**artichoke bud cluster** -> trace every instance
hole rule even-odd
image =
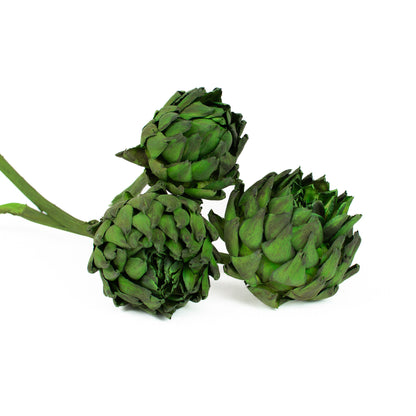
[[[203,88],[198,88],[187,92],[179,91],[170,98],[161,110],[156,111],[153,119],[143,128],[140,145],[116,154],[127,160],[145,167],[151,185],[161,180],[165,182],[167,188],[172,194],[183,195],[198,199],[223,199],[225,195],[223,188],[235,184],[239,174],[236,162],[248,139],[247,135],[242,135],[246,123],[241,114],[232,113],[229,105],[223,103],[221,99],[222,91],[218,88],[209,93]]]
[[[170,318],[173,312],[190,301],[197,302],[207,297],[210,285],[210,276],[216,279],[220,278],[217,263],[217,254],[211,242],[219,237],[216,229],[200,215],[201,208],[199,203],[184,197],[171,195],[156,186],[145,193],[125,201],[118,202],[108,209],[95,231],[93,252],[87,269],[92,273],[99,271],[103,282],[105,295],[111,297],[117,306],[128,304],[152,314],[162,315]]]
[[[299,169],[292,172],[286,170],[280,174],[272,173],[267,175],[244,192],[244,186],[240,183],[230,195],[224,219],[211,212],[209,218],[216,227],[225,243],[229,254],[229,261],[224,267],[225,272],[231,276],[244,280],[249,290],[264,303],[274,308],[291,299],[302,300],[318,300],[335,295],[340,283],[360,270],[358,265],[351,266],[352,260],[360,244],[361,240],[358,232],[353,233],[353,227],[362,215],[348,215],[348,210],[353,198],[345,193],[339,196],[337,190],[330,190],[329,184],[324,177],[314,180],[311,175],[304,176]]]
[[[226,274],[244,281],[249,290],[264,303],[274,308],[289,300],[320,300],[334,295],[343,281],[358,272],[360,266],[351,264],[361,241],[359,234],[352,229],[362,215],[349,215],[348,211],[353,198],[332,189],[324,177],[314,180],[312,175],[304,176],[300,169],[269,174],[245,191],[236,162],[248,139],[243,132],[246,123],[241,115],[231,111],[230,106],[222,102],[222,91],[218,87],[209,93],[202,87],[187,92],[177,91],[143,128],[140,145],[120,152],[118,156],[145,168],[143,173],[127,188],[113,199],[112,204],[100,221],[81,221],[49,202],[24,180],[0,154],[0,169],[40,210],[18,203],[1,204],[0,212],[20,216],[33,222],[93,238],[95,243],[88,267],[90,273],[100,272],[105,295],[112,298],[116,306],[129,305],[152,314],[169,317],[189,301],[197,302],[208,297],[210,278],[219,279],[218,263],[223,263]],[[228,201],[224,219],[210,211],[208,222],[201,214],[202,199],[218,200],[225,198],[224,188],[234,185]],[[228,253],[219,253],[211,243],[220,236],[224,240]],[[151,187],[144,193],[140,194],[146,185]]]

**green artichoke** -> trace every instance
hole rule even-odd
[[[247,135],[242,136],[245,125],[242,115],[231,112],[229,105],[222,103],[221,99],[222,91],[218,88],[208,93],[202,87],[188,92],[178,91],[171,97],[161,110],[156,112],[153,119],[143,128],[140,145],[116,154],[127,160],[145,167],[151,185],[160,180],[165,181],[168,190],[172,193],[178,195],[184,194],[192,198],[205,199],[223,199],[225,195],[222,189],[235,183],[239,173],[236,161],[248,139]]]
[[[96,229],[94,237],[94,249],[87,269],[92,273],[100,271],[105,295],[111,297],[117,306],[127,304],[150,313],[171,317],[174,311],[183,306],[190,300],[196,302],[207,297],[210,285],[209,275],[216,279],[220,276],[212,243],[218,236],[214,227],[200,215],[200,203],[181,196],[174,196],[154,187],[147,192],[126,201],[118,202],[108,209]]]
[[[360,266],[351,264],[361,240],[358,232],[353,233],[353,227],[362,215],[348,215],[348,210],[353,198],[345,193],[339,196],[337,190],[330,190],[329,184],[324,177],[314,180],[311,175],[304,177],[300,169],[293,172],[285,171],[280,174],[270,173],[251,187],[245,192],[241,182],[230,195],[224,219],[210,211],[210,220],[217,228],[221,237],[225,241],[229,256],[228,263],[224,267],[225,272],[231,276],[244,280],[249,290],[264,303],[275,308],[289,300],[317,300],[329,297],[336,293],[341,282],[358,272]]]
[[[219,279],[218,262],[223,263],[226,273],[244,281],[251,292],[267,305],[276,308],[288,300],[318,300],[334,295],[343,281],[358,272],[359,265],[350,266],[361,241],[358,232],[353,233],[353,227],[362,215],[347,215],[353,198],[330,189],[325,177],[314,180],[311,175],[304,177],[300,169],[293,172],[270,173],[246,191],[239,178],[239,168],[236,162],[248,139],[243,133],[245,122],[241,114],[234,113],[221,99],[222,91],[218,88],[208,93],[203,87],[186,92],[177,91],[142,130],[141,144],[116,155],[144,167],[144,172],[127,188],[116,196],[101,220],[83,221],[72,216],[43,197],[0,155],[0,170],[37,208],[17,203],[0,204],[0,214],[11,214],[39,224],[93,238],[94,246],[88,266],[89,273],[100,272],[105,295],[112,298],[116,306],[129,305],[152,314],[169,317],[189,301],[197,302],[208,297],[210,278]],[[228,202],[224,219],[210,211],[210,223],[201,216],[202,199],[221,199],[225,197],[224,188],[235,185]],[[212,243],[220,235],[225,242],[229,254],[218,253]],[[140,194],[146,185],[151,185],[147,192]]]

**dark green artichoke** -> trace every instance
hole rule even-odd
[[[196,302],[207,297],[210,285],[209,275],[216,279],[220,276],[216,260],[216,253],[212,243],[218,236],[214,227],[201,216],[199,203],[181,196],[175,196],[151,188],[149,191],[126,201],[119,202],[108,209],[96,230],[94,238],[94,249],[87,269],[93,274],[99,269],[104,286],[105,295],[111,297],[117,306],[128,304],[150,313],[171,317],[174,311],[183,306],[190,300]]]
[[[304,177],[299,168],[291,174],[289,170],[280,174],[270,173],[251,187],[245,193],[242,183],[238,184],[230,196],[224,220],[211,212],[209,217],[225,242],[229,255],[229,262],[224,267],[225,272],[231,276],[244,280],[249,290],[264,303],[275,308],[289,300],[317,300],[329,297],[336,293],[341,282],[358,272],[360,266],[351,264],[361,240],[358,232],[353,233],[353,227],[362,215],[348,215],[348,210],[353,198],[345,193],[339,196],[337,190],[330,190],[329,184],[324,177],[314,180],[311,175]]]
[[[145,167],[151,185],[160,180],[165,181],[167,188],[171,193],[179,195],[184,194],[192,198],[209,199],[223,199],[225,195],[222,189],[235,183],[239,173],[236,161],[248,138],[247,134],[242,136],[245,125],[242,115],[231,112],[229,105],[222,103],[221,99],[222,91],[218,88],[208,93],[202,87],[188,92],[179,91],[172,96],[160,111],[156,112],[153,119],[143,128],[140,145],[116,154],[127,160]]]

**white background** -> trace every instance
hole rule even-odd
[[[364,240],[356,256],[361,272],[343,284],[335,297],[318,303],[289,303],[274,311],[257,301],[240,282],[225,275],[213,285],[208,300],[180,309],[170,321],[114,306],[103,294],[99,276],[87,274],[86,266],[92,246],[89,239],[36,225],[12,216],[0,217],[0,336],[0,414],[5,415],[113,415],[117,414],[174,415],[415,415],[415,266],[415,207],[414,152],[416,96],[416,3],[412,1],[160,1],[0,1],[0,151],[46,198],[84,220],[99,218],[114,196],[139,174],[137,167],[113,156],[116,152],[137,145],[142,127],[176,90],[222,87],[224,100],[245,117],[250,139],[239,161],[241,176],[249,186],[268,172],[301,166],[305,173],[325,174],[333,187],[356,196],[350,212],[365,214],[356,227]],[[27,200],[0,174],[0,204]],[[225,204],[212,202],[205,207],[223,213]]]

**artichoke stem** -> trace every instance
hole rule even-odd
[[[131,184],[131,185],[113,199],[112,204],[114,204],[120,201],[123,201],[127,199],[130,199],[140,194],[141,192],[145,187],[148,183],[149,180],[147,175],[145,171]]]
[[[0,206],[0,214],[6,214],[6,213],[21,217],[25,219],[39,224],[44,225],[63,230],[68,231],[67,229],[55,221],[50,217],[48,215],[38,211],[26,205],[17,203],[8,203]]]
[[[0,170],[24,195],[38,207],[40,211],[37,211],[23,204],[8,204],[0,206],[0,213],[8,213],[20,216],[30,221],[86,236],[93,237],[93,233],[90,230],[91,223],[85,222],[75,218],[50,202],[40,194],[21,176],[17,172],[6,160],[1,154],[0,156]]]

